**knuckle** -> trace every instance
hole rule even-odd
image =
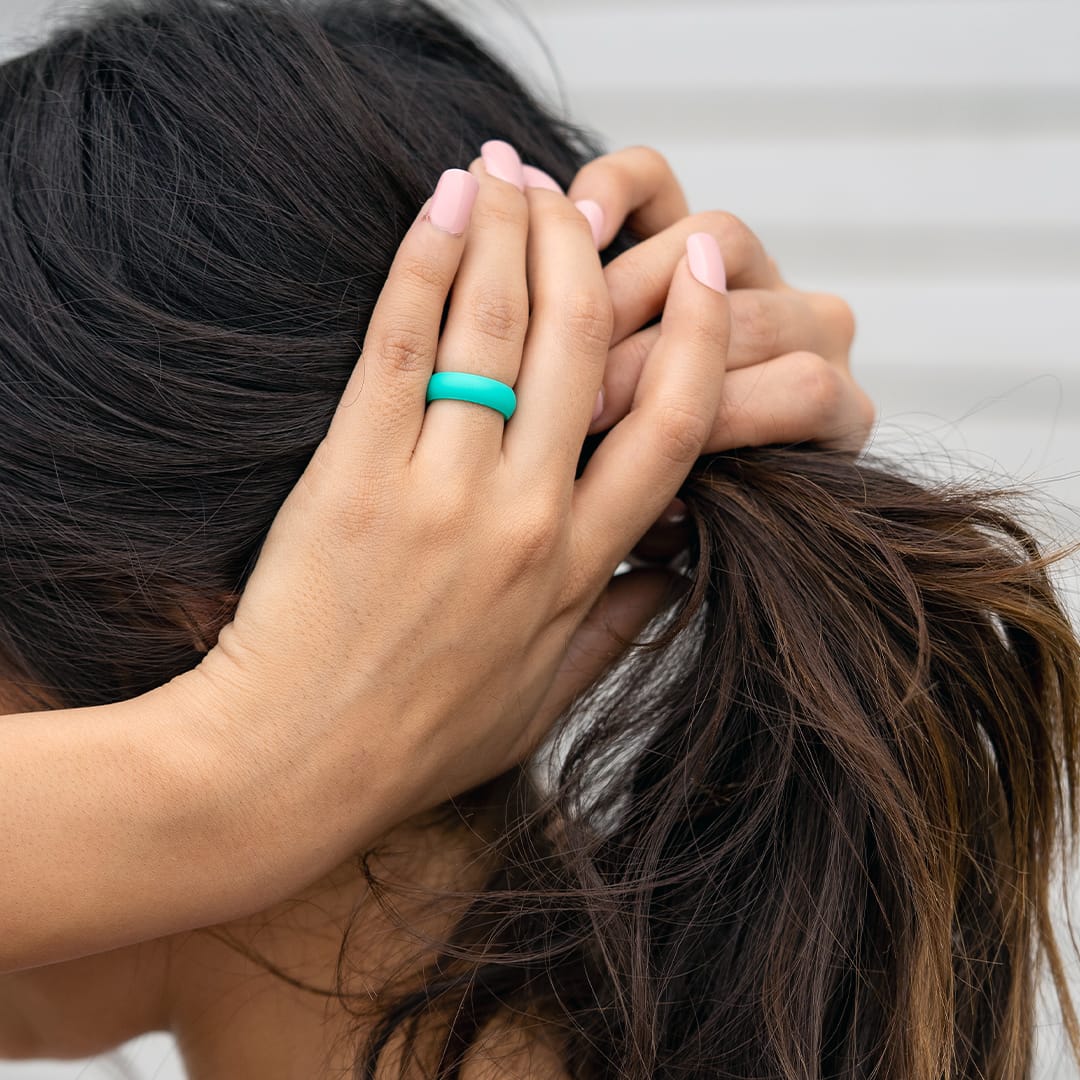
[[[582,341],[589,347],[602,346],[605,350],[610,343],[614,321],[613,309],[610,299],[605,290],[584,290],[573,294],[567,298],[562,316],[565,326],[574,339]]]
[[[708,232],[715,237],[721,248],[725,261],[734,273],[754,263],[757,253],[763,251],[760,241],[754,232],[737,216],[727,211],[713,210],[700,213],[692,218],[694,231]]]
[[[717,209],[713,209],[693,214],[690,220],[691,224],[696,230],[711,232],[715,234],[722,234],[735,230],[740,220],[729,212]]]
[[[453,275],[452,268],[433,254],[414,253],[403,262],[402,271],[407,283],[426,292],[431,291],[445,291],[449,289]]]
[[[579,178],[587,178],[589,185],[601,190],[601,185],[609,191],[614,189],[627,201],[639,179],[644,177],[651,188],[661,188],[674,179],[675,174],[667,158],[656,148],[642,144],[633,144],[595,159],[584,166],[578,174]]]
[[[877,421],[877,410],[873,401],[861,388],[857,388],[857,399],[856,403],[858,428],[864,436],[869,434]]]
[[[711,210],[699,213],[692,218],[695,228],[699,231],[711,232],[720,242],[723,247],[725,243],[733,245],[744,245],[755,236],[746,224],[738,217],[730,212],[722,210]]]
[[[431,364],[430,348],[427,336],[408,323],[396,323],[389,326],[383,334],[379,343],[378,351],[383,363],[390,371],[398,374],[409,375],[420,373],[428,369]]]
[[[491,184],[486,192],[486,198],[478,201],[474,216],[478,228],[504,228],[525,229],[528,221],[528,205],[523,196],[508,184]]]
[[[820,316],[832,335],[844,342],[846,346],[850,346],[854,340],[857,326],[855,314],[849,303],[837,294],[817,294],[816,303]]]
[[[544,229],[551,227],[575,231],[594,248],[591,226],[582,212],[564,200],[550,200],[544,205],[534,207],[531,225]]]
[[[619,151],[598,157],[584,165],[577,174],[571,187],[571,197],[576,199],[598,192],[606,192],[608,196],[623,204],[628,200],[632,185],[632,173],[625,161],[626,151]]]
[[[666,460],[680,466],[691,465],[701,453],[711,429],[711,421],[699,411],[680,403],[666,403],[658,409],[655,419],[655,435],[658,453]]]
[[[478,291],[467,300],[470,320],[477,332],[483,336],[504,343],[518,341],[524,334],[527,318],[525,304],[501,289],[490,287]]]
[[[532,504],[520,509],[510,529],[510,541],[516,553],[516,564],[530,566],[546,559],[554,549],[561,531],[560,517],[554,504],[547,501],[535,500]]]
[[[818,354],[806,352],[797,354],[797,377],[801,395],[814,415],[827,421],[839,415],[843,404],[845,393],[844,376],[839,370]]]
[[[673,169],[665,155],[654,147],[642,143],[629,148],[643,168],[650,172],[663,173],[674,175]]]

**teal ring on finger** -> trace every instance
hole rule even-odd
[[[485,406],[502,414],[505,420],[509,420],[516,408],[516,394],[511,386],[496,379],[464,372],[438,372],[431,376],[428,383],[426,398],[427,402],[444,399],[466,401]]]

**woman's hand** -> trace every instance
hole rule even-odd
[[[42,965],[239,917],[285,899],[405,819],[503,771],[524,758],[574,693],[597,676],[663,602],[671,576],[652,569],[611,578],[615,568],[682,484],[713,426],[722,390],[730,320],[719,247],[700,237],[672,267],[664,314],[631,411],[607,435],[580,478],[574,477],[603,376],[614,316],[589,223],[562,194],[525,189],[514,152],[491,143],[469,174],[452,170],[407,233],[374,313],[360,359],[322,444],[275,519],[233,620],[199,666],[142,697],[108,706],[6,716],[0,730],[6,778],[1,788],[0,971]],[[492,409],[459,401],[424,402],[430,374],[446,368],[491,376],[515,385],[519,407],[508,423]],[[444,333],[439,325],[453,287]]]
[[[578,481],[574,474],[604,373],[613,322],[609,293],[588,222],[563,195],[540,189],[519,190],[513,151],[490,143],[470,173],[450,172],[404,240],[370,323],[361,358],[324,441],[276,519],[236,615],[200,668],[214,740],[267,784],[266,763],[281,763],[270,781],[278,795],[262,833],[308,824],[310,857],[293,874],[298,883],[324,870],[329,836],[343,857],[397,822],[521,761],[565,702],[550,686],[572,638],[588,619],[587,682],[657,608],[669,579],[656,571],[610,581],[617,566],[675,494],[705,445],[720,405],[730,320],[718,245],[700,237],[670,264],[664,309],[637,386],[635,408],[613,426]],[[490,408],[457,401],[424,402],[428,378],[441,369],[473,372],[515,385],[519,406],[509,423]],[[241,703],[226,723],[216,723],[220,701]],[[306,849],[293,835],[282,858]],[[321,785],[326,796],[313,808],[310,791]],[[453,286],[443,335],[439,322]]]
[[[798,290],[787,284],[753,232],[737,218],[720,210],[690,216],[683,190],[666,160],[652,148],[634,147],[600,157],[580,170],[567,193],[574,202],[583,202],[597,228],[599,247],[606,247],[625,223],[646,240],[611,262],[604,271],[615,313],[612,347],[604,380],[605,406],[591,430],[602,431],[628,413],[657,330],[645,326],[660,312],[671,273],[691,233],[706,232],[718,238],[727,268],[732,320],[732,339],[720,407],[705,447],[711,453],[742,446],[810,440],[856,452],[866,443],[874,421],[874,405],[852,376],[849,358],[855,327],[851,309],[839,296]]]

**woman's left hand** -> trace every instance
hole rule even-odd
[[[581,169],[567,193],[572,200],[594,204],[586,210],[602,249],[626,223],[645,240],[607,265],[605,273],[615,312],[615,326],[604,381],[605,404],[591,431],[607,430],[631,409],[640,376],[660,328],[647,325],[660,313],[675,268],[692,233],[707,232],[719,241],[728,273],[733,335],[720,407],[706,450],[719,452],[741,446],[807,441],[857,452],[865,445],[874,422],[874,405],[852,376],[849,357],[856,327],[852,312],[845,300],[832,294],[802,291],[787,284],[755,235],[739,218],[720,210],[690,216],[684,193],[668,162],[654,149],[635,147],[602,156]]]
[[[604,407],[589,429],[594,433],[612,427],[633,408],[637,387],[660,329],[647,325],[661,312],[672,277],[690,234],[707,231],[720,242],[728,278],[732,334],[715,422],[703,450],[717,453],[737,447],[808,441],[855,453],[864,447],[874,423],[874,405],[852,376],[849,357],[855,330],[852,310],[840,296],[800,291],[788,285],[754,233],[735,216],[717,211],[691,216],[682,188],[665,158],[653,149],[634,147],[600,157],[582,168],[567,193],[590,221],[598,247],[604,249],[626,223],[643,241],[605,266],[605,275],[616,319],[603,381]],[[656,580],[629,576],[579,628],[550,693],[550,711],[558,712],[614,659],[608,625],[641,625],[658,604]],[[684,507],[677,498],[633,549],[631,564],[667,563],[687,546],[691,534]],[[526,184],[558,187],[541,171],[525,168]],[[666,573],[671,588],[665,603],[682,590],[678,574],[656,568],[653,574]]]

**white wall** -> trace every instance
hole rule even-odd
[[[573,115],[599,129],[613,145],[645,142],[663,149],[683,177],[694,208],[734,210],[759,232],[790,281],[847,296],[860,320],[854,363],[881,409],[879,443],[904,456],[921,455],[928,465],[999,469],[1059,500],[1056,529],[1080,532],[1080,521],[1067,507],[1080,507],[1080,2],[1076,0],[528,0],[520,5],[550,47]],[[472,19],[551,86],[545,57],[501,4],[472,0]],[[38,0],[1,0],[0,40],[12,27],[34,25],[42,8]],[[83,1071],[44,1066],[0,1068],[0,1079],[110,1076],[96,1067]],[[150,1065],[139,1074],[165,1080],[178,1074],[168,1047],[157,1041],[136,1048]],[[1060,1039],[1050,1023],[1039,1075],[1050,1079],[1075,1075],[1058,1057]],[[1077,592],[1075,566],[1067,586]]]

